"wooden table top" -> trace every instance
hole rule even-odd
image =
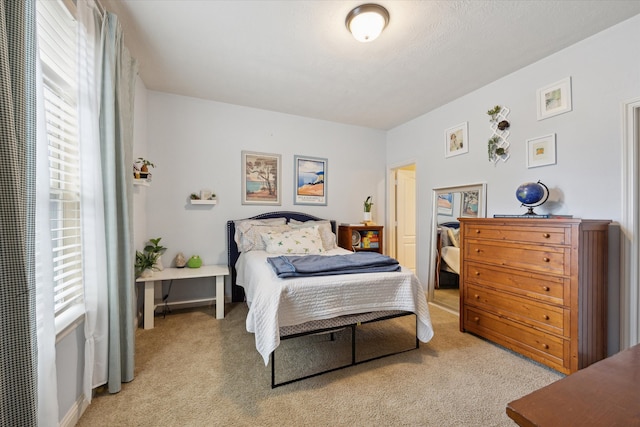
[[[561,426],[565,427],[576,426],[640,426],[640,344],[589,366],[517,400],[510,402],[506,409],[508,416],[521,426]]]

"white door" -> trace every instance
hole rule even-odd
[[[396,206],[397,231],[396,236],[397,258],[402,265],[416,272],[416,229],[415,170],[401,169],[397,169]]]

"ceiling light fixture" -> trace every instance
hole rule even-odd
[[[355,39],[361,42],[370,42],[376,39],[387,25],[389,21],[389,12],[383,7],[376,4],[364,4],[355,8],[348,13],[345,23],[350,32],[352,33]]]

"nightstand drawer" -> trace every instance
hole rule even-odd
[[[561,247],[533,246],[511,243],[492,241],[482,241],[470,239],[465,241],[464,250],[464,259],[503,266],[515,267],[539,272],[557,274],[561,275],[570,274],[570,249]]]
[[[565,324],[568,329],[569,319],[568,313],[563,308],[548,304],[499,292],[486,288],[470,285],[465,290],[465,304],[477,306],[500,317],[507,318],[529,324],[555,334],[561,335],[565,336]]]
[[[516,241],[520,242],[559,245],[569,244],[571,240],[570,236],[571,228],[561,227],[515,227],[502,225],[498,224],[494,225],[489,225],[467,224],[464,230],[465,238],[470,239],[482,239],[506,241]]]
[[[557,276],[531,273],[497,267],[489,266],[470,261],[465,263],[464,272],[464,281],[468,283],[475,283],[533,298],[538,300],[561,305],[568,305],[570,300],[570,292],[569,279]]]

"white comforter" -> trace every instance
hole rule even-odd
[[[256,347],[267,365],[270,355],[280,343],[279,330],[280,326],[290,326],[313,320],[321,320],[343,315],[383,310],[401,310],[415,312],[418,318],[417,337],[423,342],[427,342],[434,336],[424,288],[415,275],[406,268],[399,272],[354,274],[282,279],[277,277],[265,259],[270,256],[277,256],[263,251],[251,251],[241,254],[236,265],[237,275],[237,284],[244,288],[249,308],[246,324],[247,331],[255,334]],[[352,253],[341,248],[327,251],[327,255]]]

